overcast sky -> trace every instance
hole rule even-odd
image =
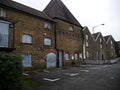
[[[106,25],[102,26],[99,26],[94,29],[95,34],[97,32],[101,32],[103,36],[110,35],[114,36],[113,37],[116,41],[120,41],[120,0],[62,0],[62,1],[71,12],[76,18],[80,23],[83,26],[88,26],[88,27],[92,34],[92,27],[99,25],[104,23]],[[39,10],[42,11],[47,5],[51,0],[13,0],[19,2],[26,5]]]

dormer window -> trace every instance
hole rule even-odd
[[[51,23],[49,22],[45,22],[44,24],[44,28],[47,29],[51,29]]]
[[[72,32],[74,31],[74,27],[73,26],[69,26],[69,31]]]
[[[6,16],[6,11],[2,8],[0,8],[0,17],[1,17],[5,18]]]

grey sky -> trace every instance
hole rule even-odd
[[[92,27],[103,23],[105,24],[104,26],[100,26],[95,28],[94,31],[94,32],[98,32],[100,31],[103,35],[104,36],[108,35],[112,35],[113,37],[116,41],[120,41],[120,0],[62,0],[63,2],[66,6],[76,18],[80,23],[83,26],[88,26],[88,27],[92,34]],[[41,11],[45,8],[50,1],[51,0],[13,0],[19,2],[28,6],[32,7]]]

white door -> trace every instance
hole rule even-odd
[[[48,53],[47,56],[47,68],[49,68],[56,67],[56,54],[52,53]]]

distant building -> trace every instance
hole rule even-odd
[[[120,57],[120,41],[117,41],[116,44],[116,51],[117,57]]]
[[[105,54],[105,41],[101,33],[99,31],[98,33],[92,34],[92,36],[94,40],[95,41],[93,45],[94,49],[93,51],[94,57],[94,59],[99,60],[105,59],[106,55]]]
[[[83,58],[86,60],[93,60],[94,54],[93,53],[95,49],[94,47],[95,43],[95,41],[94,41],[92,36],[88,28],[88,27],[85,26],[83,29],[84,42],[83,47]]]
[[[106,58],[107,60],[112,59],[116,57],[115,48],[115,42],[114,38],[110,35],[104,37],[106,44],[105,48],[106,46],[106,51],[105,49],[106,53]]]

